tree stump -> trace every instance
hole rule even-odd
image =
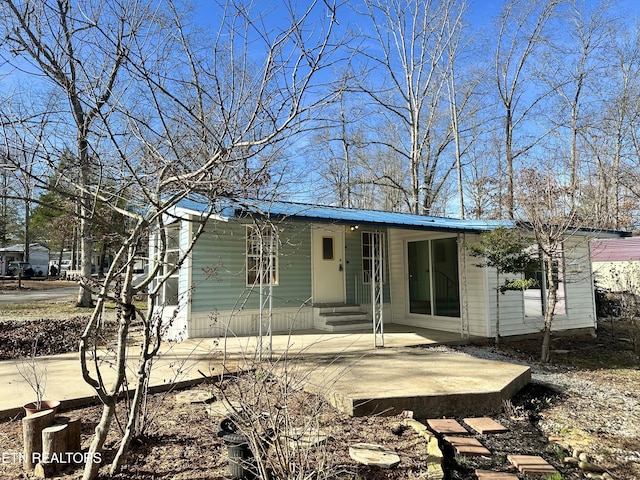
[[[54,410],[45,410],[22,418],[24,453],[23,468],[28,471],[33,470],[38,459],[42,452],[42,433],[43,429],[53,424],[54,418]]]
[[[60,461],[66,457],[67,447],[67,432],[68,424],[57,424],[47,427],[42,430],[42,458],[41,463],[46,470],[47,464],[54,464],[55,466],[54,470],[57,471],[64,469],[66,460]]]
[[[81,452],[81,434],[82,422],[79,417],[57,416],[54,420],[54,424],[67,425],[67,437],[66,452],[69,452],[73,454]]]
[[[55,475],[56,471],[56,465],[52,463],[42,464],[44,463],[39,463],[35,465],[34,474],[35,478],[51,478]]]

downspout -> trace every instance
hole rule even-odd
[[[589,259],[588,266],[589,270],[588,275],[590,285],[591,297],[594,332],[597,332],[598,326],[598,322],[596,306],[595,301],[595,295],[594,291],[595,285],[593,275],[593,270],[591,258],[591,245],[590,241],[587,241],[588,259]],[[565,299],[567,311],[569,306],[567,300],[568,294],[567,296],[566,285],[565,288]]]
[[[467,277],[468,273],[467,268],[467,261],[466,234],[462,234],[458,234],[459,255],[461,262],[460,261],[458,276],[464,281],[460,282],[460,293],[462,301],[461,307],[460,330],[461,338],[469,338],[469,319],[467,287]]]
[[[491,302],[492,300],[490,295],[489,280],[489,276],[488,267],[482,267],[484,279],[485,294],[484,297],[486,300],[485,330],[485,337],[490,339],[491,333]],[[497,310],[497,304],[496,307]]]

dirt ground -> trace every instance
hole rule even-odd
[[[401,417],[375,417],[351,418],[337,411],[320,399],[306,393],[296,386],[257,372],[219,384],[203,384],[191,390],[213,395],[212,399],[184,403],[184,390],[152,395],[148,399],[147,429],[134,443],[125,467],[119,475],[108,478],[106,466],[101,469],[101,478],[132,479],[225,479],[230,478],[226,443],[217,435],[223,415],[218,408],[223,397],[244,407],[250,421],[261,425],[263,444],[272,444],[267,464],[273,479],[302,478],[302,470],[309,474],[303,478],[350,479],[427,479],[427,443],[411,429],[398,428]],[[588,478],[574,466],[564,464],[563,460],[575,447],[587,452],[593,461],[605,467],[614,478],[622,480],[640,479],[640,420],[639,363],[626,341],[603,325],[598,336],[560,337],[555,340],[553,363],[549,367],[535,363],[540,344],[538,340],[505,344],[499,352],[490,345],[448,349],[453,354],[464,354],[509,360],[532,365],[534,381],[505,406],[505,411],[492,417],[510,429],[505,434],[475,436],[492,452],[491,457],[458,458],[445,448],[447,478],[455,480],[474,478],[473,471],[477,468],[514,472],[505,458],[511,453],[540,455],[557,468],[563,479]],[[23,471],[16,455],[22,450],[22,431],[20,418],[0,421],[0,479],[33,479]],[[348,455],[349,446],[361,442],[380,444],[397,451],[401,463],[393,470],[357,465]],[[288,451],[283,442],[273,442],[277,435],[286,433],[289,440],[301,438],[295,426],[328,434],[328,440],[313,448],[302,447]],[[101,412],[99,405],[62,413],[82,418],[82,444],[86,449]],[[118,447],[119,429],[124,421],[126,402],[121,402],[118,419],[112,426],[102,459],[108,464]],[[0,321],[0,345],[9,345],[19,334]],[[79,479],[82,474],[80,467],[69,466],[58,478]],[[45,327],[53,339],[57,330],[70,331],[71,326],[53,322]],[[14,356],[24,355],[17,349]]]

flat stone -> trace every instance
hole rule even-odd
[[[396,466],[400,463],[400,458],[395,451],[380,445],[363,443],[360,443],[349,446],[349,456],[355,461],[367,465],[378,466],[382,468],[392,468]]]
[[[550,474],[557,473],[555,468],[540,456],[522,455],[508,455],[507,458],[521,473],[528,474]]]
[[[444,436],[444,441],[452,445],[456,453],[462,456],[490,456],[491,452],[476,439],[471,437]]]
[[[469,432],[458,422],[454,419],[428,419],[427,423],[431,429],[435,432],[439,434],[446,435],[460,435],[469,434]]]
[[[303,427],[292,427],[288,433],[287,437],[290,449],[294,449],[299,448],[303,449],[310,448],[325,442],[330,436],[329,432],[318,429],[309,430]]]
[[[478,479],[479,480],[516,480],[518,479],[517,475],[503,472],[498,472],[476,469],[475,473]]]
[[[490,418],[486,417],[475,417],[473,418],[464,418],[464,422],[476,431],[481,434],[503,433],[510,430],[499,423]]]
[[[208,416],[213,418],[222,417],[234,412],[240,410],[240,405],[238,402],[234,402],[231,404],[226,401],[217,401],[210,404],[206,405],[206,411]]]
[[[176,403],[183,404],[208,403],[215,400],[215,396],[211,392],[203,390],[189,390],[178,393],[175,398]]]

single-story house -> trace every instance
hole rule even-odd
[[[15,262],[29,262],[35,276],[44,276],[48,275],[48,268],[49,248],[38,243],[30,243],[28,251],[28,260],[25,256],[25,244],[18,244],[0,248],[0,275],[6,275],[10,263]]]
[[[631,292],[636,294],[640,293],[640,237],[631,237],[627,238],[616,238],[594,239],[591,243],[591,256],[594,279],[598,287],[613,292]]]
[[[468,246],[479,241],[481,233],[500,226],[515,227],[514,222],[468,220],[277,201],[226,201],[216,208],[216,214],[208,220],[205,231],[179,268],[161,289],[162,314],[170,325],[167,336],[174,339],[228,335],[248,335],[314,329],[333,331],[368,329],[377,333],[386,325],[394,324],[459,333],[463,337],[495,337],[496,281],[495,270],[479,265],[481,260],[471,255]],[[586,230],[572,236],[565,242],[563,255],[558,259],[559,301],[554,322],[554,330],[593,329],[597,326],[588,242],[595,234]],[[545,285],[543,280],[539,287],[525,291],[509,291],[500,297],[500,336],[512,336],[536,333],[542,331]],[[174,263],[180,252],[186,252],[198,220],[209,207],[208,202],[186,201],[181,203],[167,220],[168,242],[165,262]],[[151,235],[150,254],[156,251],[157,235]],[[614,237],[622,233],[604,232],[599,234]],[[543,268],[530,273],[542,278]]]

